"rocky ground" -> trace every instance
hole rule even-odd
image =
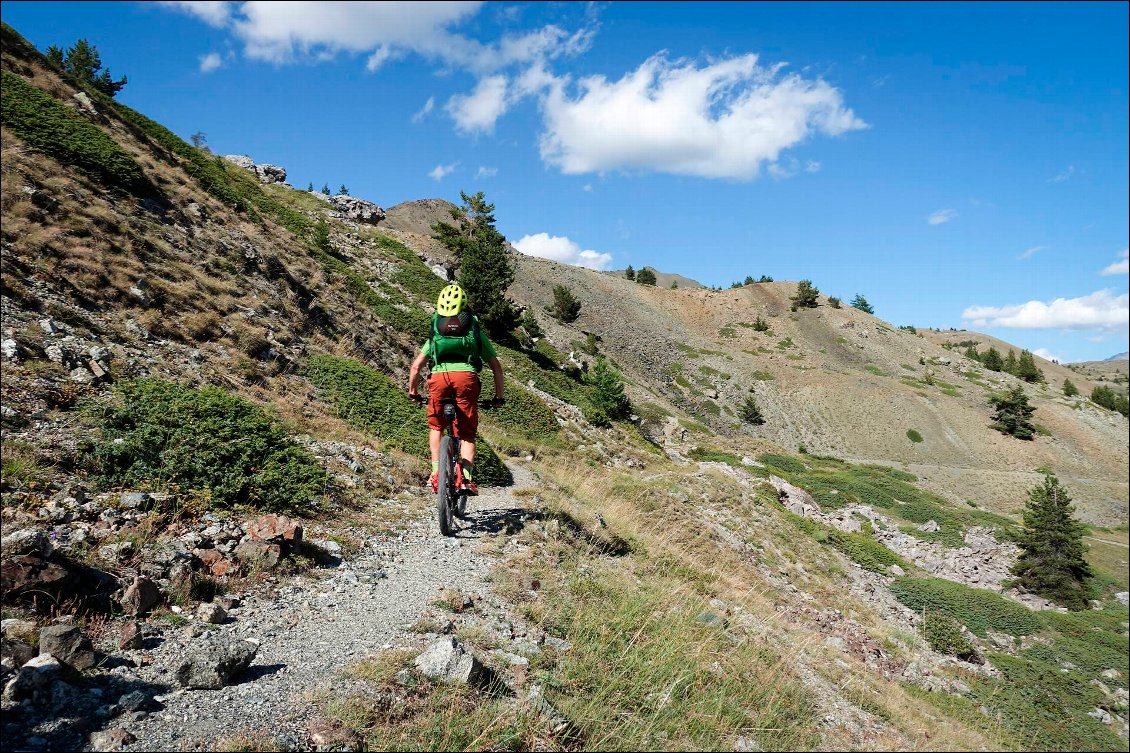
[[[500,647],[487,661],[520,673],[526,654],[555,639],[523,626],[490,589],[487,576],[494,562],[479,550],[522,516],[522,505],[509,489],[490,489],[471,502],[468,518],[455,538],[442,537],[429,511],[421,511],[400,532],[366,537],[358,554],[298,575],[269,577],[248,591],[226,594],[198,607],[177,607],[155,619],[120,624],[108,623],[100,641],[56,649],[72,662],[91,649],[102,670],[79,679],[65,661],[6,673],[4,747],[31,750],[164,750],[211,749],[243,739],[269,740],[288,749],[318,748],[327,728],[311,700],[349,685],[341,670],[365,658],[399,646],[418,650],[470,622],[491,633]],[[27,622],[5,619],[5,643],[13,642]],[[515,467],[519,487],[528,482],[529,474]],[[40,630],[40,651],[50,631]]]

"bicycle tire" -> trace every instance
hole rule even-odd
[[[457,500],[454,513],[457,518],[462,519],[466,519],[466,506],[468,495],[466,492],[460,491],[457,495]]]
[[[454,525],[452,511],[455,493],[454,454],[454,439],[448,435],[441,438],[439,457],[437,503],[437,513],[441,535],[450,536],[454,535]]]

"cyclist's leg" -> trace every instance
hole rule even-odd
[[[454,379],[457,413],[455,432],[461,441],[460,448],[461,464],[465,481],[473,482],[473,466],[475,455],[475,443],[478,421],[478,399],[481,393],[481,383],[477,374],[470,372],[458,372]]]
[[[435,491],[438,479],[439,450],[444,426],[442,414],[442,402],[443,398],[453,393],[452,386],[444,373],[430,375],[428,382],[428,399],[427,416],[429,427],[429,447],[431,458],[431,475],[428,481]]]

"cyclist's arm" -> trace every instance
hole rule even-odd
[[[422,350],[415,358],[410,367],[408,391],[409,395],[417,395],[417,385],[421,370],[425,362],[427,357]]]
[[[500,362],[497,356],[492,356],[488,363],[493,373],[495,389],[495,399],[502,400],[504,397],[504,385],[502,367]]]

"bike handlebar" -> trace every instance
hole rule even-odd
[[[502,398],[494,400],[479,400],[478,405],[480,408],[489,409],[500,407],[506,403],[505,398]],[[417,403],[422,406],[426,406],[428,400],[425,396],[419,395],[408,395],[410,400]]]

